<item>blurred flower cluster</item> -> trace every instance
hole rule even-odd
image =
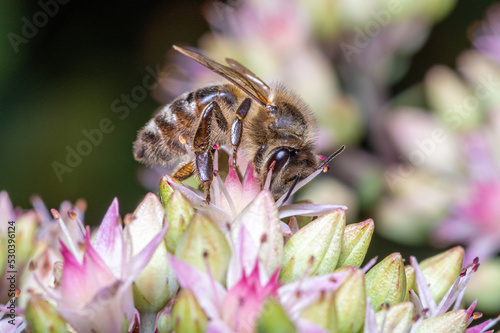
[[[435,66],[426,75],[424,83],[424,95],[428,108],[409,106],[394,108],[387,123],[388,130],[400,153],[401,163],[392,165],[385,174],[390,191],[380,204],[377,215],[380,222],[379,231],[395,241],[413,244],[423,244],[429,240],[436,246],[447,246],[451,244],[463,244],[467,250],[466,261],[478,256],[484,264],[484,274],[480,274],[472,281],[470,298],[480,297],[484,309],[497,312],[500,306],[498,278],[500,274],[500,261],[496,257],[500,252],[500,158],[497,147],[500,137],[500,61],[497,51],[500,43],[500,7],[491,7],[485,20],[477,25],[470,33],[476,49],[464,51],[458,58],[456,71],[444,66]],[[399,214],[405,211],[404,218]]]
[[[13,295],[2,294],[1,332],[20,332],[25,328],[32,332],[136,332],[283,332],[440,332],[451,327],[458,332],[485,332],[498,321],[489,319],[475,326],[471,322],[482,315],[474,311],[475,302],[467,309],[461,308],[465,286],[479,266],[477,259],[462,269],[464,250],[459,246],[418,263],[413,256],[405,267],[401,254],[393,253],[375,265],[375,259],[362,266],[375,227],[372,220],[346,225],[345,206],[305,204],[283,204],[283,199],[275,202],[268,188],[261,189],[251,166],[246,169],[242,182],[233,168],[223,182],[218,174],[212,203],[203,205],[203,194],[166,176],[160,182],[160,197],[149,192],[133,213],[120,217],[117,199],[113,200],[98,229],[92,233],[82,222],[85,207],[81,201],[75,205],[64,202],[59,211],[52,208],[51,216],[39,198],[33,198],[34,210],[24,211],[13,208],[6,191],[0,194],[0,212],[2,227],[15,220],[16,268],[15,282],[9,281],[10,271],[2,271],[3,290],[13,289]],[[300,228],[297,222],[296,215],[315,217]],[[3,229],[0,239],[4,248],[11,237]],[[1,251],[0,261],[5,264],[7,251]],[[317,173],[296,186],[302,186],[315,177]]]

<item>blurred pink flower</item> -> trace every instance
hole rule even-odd
[[[485,19],[476,31],[475,30],[476,35],[474,38],[473,42],[476,48],[489,57],[493,59],[498,62],[500,62],[500,5],[496,4],[490,8],[486,15]]]
[[[435,241],[447,244],[463,244],[468,245],[464,262],[470,262],[475,257],[479,257],[481,261],[485,261],[497,254],[500,250],[500,170],[495,163],[488,143],[482,135],[478,133],[469,136],[466,141],[466,147],[468,159],[469,177],[466,197],[463,201],[455,204],[449,217],[438,227],[436,232],[433,236]]]
[[[61,252],[63,259],[63,264],[61,282],[54,291],[48,294],[58,302],[58,309],[63,317],[79,332],[103,331],[108,332],[121,332],[124,319],[128,319],[129,324],[133,322],[135,311],[131,285],[135,278],[146,265],[161,241],[167,229],[166,226],[137,256],[131,257],[130,244],[124,243],[122,228],[119,222],[118,200],[116,198],[109,208],[95,237],[92,245],[90,238],[90,233],[87,229],[85,236],[83,258],[77,253],[73,252],[75,245],[67,246],[61,241]]]

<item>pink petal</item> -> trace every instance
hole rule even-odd
[[[75,308],[79,308],[83,306],[93,298],[99,289],[110,285],[115,281],[115,277],[100,256],[95,251],[90,243],[90,236],[88,231],[85,238],[85,250],[82,264],[79,263],[77,259],[61,241],[61,251],[64,261],[61,282],[61,295],[63,299],[71,299]]]
[[[294,204],[281,206],[279,210],[279,218],[282,219],[286,217],[293,216],[318,216],[323,215],[336,209],[348,210],[348,207],[341,205],[327,205],[329,204],[320,205],[305,203],[301,204]]]
[[[367,295],[366,300],[365,323],[363,332],[366,333],[378,333],[378,329],[376,321],[376,314],[371,304],[370,299]]]
[[[245,204],[240,207],[241,201],[243,194],[243,187],[238,175],[235,169],[230,167],[229,171],[224,183],[232,199],[235,204],[238,211],[239,211],[247,205]],[[223,194],[222,196],[223,200],[223,204],[225,204],[229,207],[227,200]]]
[[[421,270],[415,257],[411,256],[410,261],[411,265],[415,268],[415,283],[417,284],[419,293],[420,299],[424,308],[428,308],[432,312],[434,312],[437,306],[434,300],[429,287]]]
[[[259,248],[249,232],[246,226],[242,225],[239,232],[237,241],[230,260],[227,277],[227,288],[231,289],[241,278],[244,271],[248,276],[257,262]]]
[[[292,231],[290,227],[285,223],[282,221],[280,221],[280,225],[282,232],[284,236],[290,236],[292,235]]]
[[[236,333],[227,326],[222,320],[216,319],[210,321],[206,329],[206,333]]]
[[[222,209],[216,206],[212,203],[206,205],[205,201],[205,197],[202,193],[184,185],[179,185],[168,176],[166,176],[167,182],[172,188],[178,190],[186,197],[193,207],[199,210],[202,210],[207,213],[223,232],[227,231],[226,225],[232,221],[232,217]]]
[[[243,180],[243,199],[245,203],[245,206],[249,204],[258,194],[260,191],[260,181],[255,177],[254,173],[255,169],[254,169],[253,165],[249,165],[246,170]]]
[[[103,219],[99,228],[95,235],[92,244],[95,250],[103,259],[113,272],[118,279],[121,275],[122,263],[123,255],[122,257],[123,241],[122,227],[118,224],[119,212],[118,199],[115,198],[109,208]]]
[[[301,311],[318,299],[323,292],[337,289],[341,284],[345,278],[350,272],[347,270],[319,276],[315,276],[307,278],[291,283],[285,285],[279,288],[278,292],[281,303],[287,309],[291,319],[297,318]],[[300,298],[296,298],[298,294]]]
[[[117,281],[114,285],[100,290],[94,299],[83,308],[78,310],[59,306],[59,310],[61,314],[70,325],[78,332],[101,332],[120,333],[125,315],[129,320],[133,320],[134,312],[133,294],[130,287],[124,289],[123,284]]]
[[[492,327],[498,322],[498,318],[497,318],[493,320],[491,319],[487,320],[484,322],[475,326],[471,327],[466,330],[466,333],[489,333],[489,332],[493,333],[494,331],[495,330],[487,331],[483,331],[486,329]]]
[[[207,274],[176,258],[168,253],[168,257],[180,285],[184,288],[191,290],[195,296],[199,304],[205,312],[208,317],[213,319],[221,318],[222,302],[227,292],[221,284],[213,279]]]
[[[475,300],[469,307],[467,310],[468,317],[470,318],[472,315],[475,308],[477,304],[477,300]]]

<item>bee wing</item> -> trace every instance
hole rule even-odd
[[[179,47],[174,45],[173,48],[179,52],[196,61],[202,65],[225,78],[234,84],[246,93],[250,97],[264,106],[267,107],[275,108],[273,104],[269,99],[268,94],[270,89],[268,85],[266,84],[252,72],[235,60],[229,59],[226,60],[231,67],[226,66],[218,63],[203,55],[196,52]]]

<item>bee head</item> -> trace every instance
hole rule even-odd
[[[298,150],[291,147],[282,146],[272,150],[269,154],[266,165],[268,170],[274,162],[273,172],[271,180],[270,189],[275,199],[279,198],[287,192],[295,181],[299,181],[307,177],[315,171],[318,163],[318,159],[317,155],[308,150]]]

